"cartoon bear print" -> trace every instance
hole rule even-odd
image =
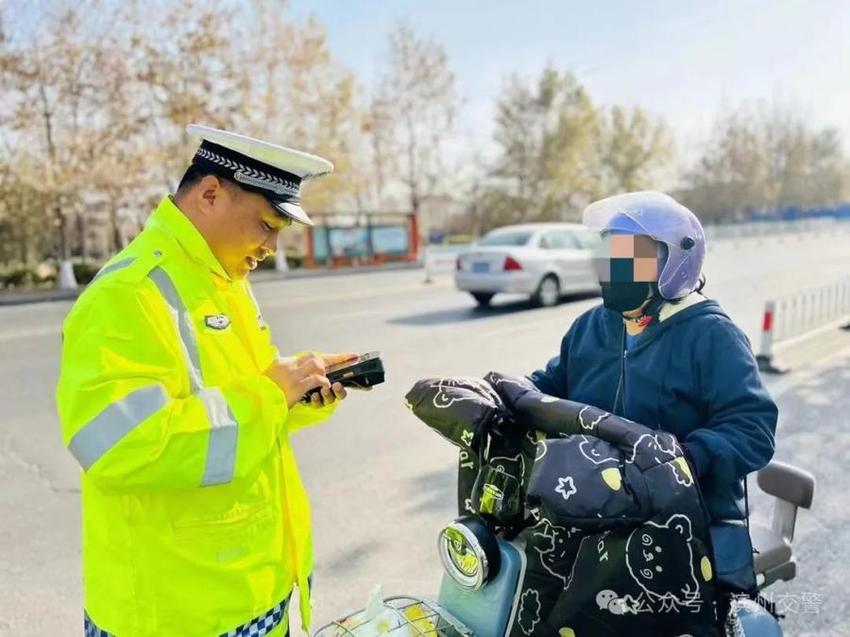
[[[529,390],[536,389],[530,381],[506,376],[501,376],[495,377],[491,375],[488,375],[489,382],[494,386],[499,386],[505,384],[514,386],[524,390]]]
[[[545,440],[541,440],[536,443],[535,462],[538,462],[544,458],[548,451],[548,446]]]
[[[524,476],[526,469],[525,458],[521,453],[511,457],[495,456],[488,460],[489,464],[495,469],[513,475]]]
[[[438,390],[433,399],[433,403],[436,408],[443,409],[451,407],[454,403],[481,398],[485,399],[492,407],[496,407],[498,398],[491,386],[482,380],[474,378],[444,378],[437,381],[436,386]],[[471,388],[478,391],[473,395],[465,396],[451,395],[447,390],[450,388],[459,388]]]
[[[633,463],[637,454],[638,449],[642,448],[652,454],[659,465],[669,461],[681,454],[681,450],[674,436],[663,432],[659,432],[655,434],[644,434],[639,437],[626,457],[626,463]]]
[[[559,566],[563,564],[567,556],[568,549],[567,542],[579,530],[573,527],[569,529],[560,526],[554,525],[546,518],[541,518],[540,524],[536,525],[533,537],[545,540],[540,546],[535,546],[544,569],[554,577],[562,581],[565,587],[569,585],[573,573],[567,574],[558,571]],[[541,530],[536,530],[538,526]]]
[[[596,418],[592,420],[586,418],[585,412],[591,411],[592,407],[588,405],[583,407],[579,412],[578,419],[580,427],[585,430],[592,431],[605,419],[611,415],[607,412],[603,412]]]
[[[595,437],[591,438],[583,434],[578,436],[580,440],[579,445],[579,451],[584,457],[595,465],[599,465],[608,462],[619,464],[620,459],[618,454],[610,455],[606,455],[599,449],[611,449],[614,453],[614,448],[606,443],[602,443],[600,439]]]
[[[693,565],[692,538],[692,522],[686,515],[674,514],[663,525],[649,521],[629,535],[626,545],[626,564],[633,580],[646,592],[650,599],[671,602],[673,606],[683,605],[698,595],[699,589]]]
[[[687,461],[684,456],[679,456],[667,464],[671,469],[674,478],[677,483],[687,487],[694,485],[694,480],[692,471]]]
[[[539,592],[533,589],[527,589],[521,596],[517,621],[522,632],[526,635],[532,635],[535,627],[540,621],[540,616],[542,609]]]
[[[693,475],[683,455],[682,449],[674,436],[663,432],[659,432],[655,434],[644,434],[636,442],[631,450],[627,455],[626,462],[633,463],[637,454],[638,449],[642,447],[652,453],[656,462],[660,464],[665,464],[669,467],[675,481],[686,487],[693,486]]]

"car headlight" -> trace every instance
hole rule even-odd
[[[438,549],[444,568],[453,581],[464,590],[473,591],[479,589],[497,574],[500,566],[500,554],[497,540],[494,534],[480,518],[469,516],[458,519],[447,526],[441,531],[438,542]]]

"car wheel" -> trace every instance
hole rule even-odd
[[[484,307],[489,306],[490,303],[494,295],[493,293],[471,293],[475,300],[479,306]]]
[[[536,306],[547,307],[555,306],[559,302],[561,293],[559,282],[555,275],[549,274],[544,277],[538,286],[536,292],[532,295],[531,300],[532,304]]]

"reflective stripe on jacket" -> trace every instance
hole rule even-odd
[[[228,278],[200,233],[169,197],[152,214],[143,232],[105,267],[79,299],[65,321],[57,402],[64,442],[82,466],[84,609],[98,627],[118,636],[223,635],[280,603],[298,584],[304,625],[309,623],[309,588],[312,554],[309,508],[289,439],[293,431],[326,418],[334,407],[316,409],[300,404],[289,411],[284,394],[262,373],[278,355],[247,282]],[[288,627],[284,619],[270,635],[283,635]]]

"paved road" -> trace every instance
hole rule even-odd
[[[806,468],[816,476],[817,482],[812,510],[799,512],[794,544],[798,563],[798,577],[788,583],[779,582],[765,591],[766,596],[777,604],[786,615],[785,634],[797,637],[850,637],[850,601],[847,583],[850,567],[850,476],[847,470],[850,448],[850,356],[846,351],[850,335],[845,333],[841,339],[845,352],[800,373],[792,386],[779,396],[780,420],[776,458]],[[755,520],[769,521],[771,513],[769,498],[755,489],[751,480]]]
[[[326,620],[345,608],[361,605],[371,584],[382,583],[386,592],[436,593],[440,572],[434,550],[436,533],[453,516],[454,451],[405,410],[400,399],[415,380],[426,376],[481,375],[490,370],[526,374],[555,354],[561,336],[575,316],[599,301],[593,298],[574,299],[552,309],[534,310],[512,299],[481,312],[444,277],[429,285],[422,284],[421,270],[291,281],[264,281],[255,290],[281,350],[382,351],[388,370],[389,382],[371,393],[352,396],[331,423],[299,434],[296,445],[299,463],[314,504],[317,551],[317,619]],[[62,448],[52,398],[58,368],[59,328],[69,302],[0,308],[0,500],[0,636],[80,635],[78,469],[69,454]],[[848,606],[839,581],[847,572],[847,505],[850,480],[840,467],[850,448],[846,414],[847,361],[836,359],[772,383],[781,393],[782,421],[778,456],[795,460],[816,472],[820,479],[817,510],[802,515],[799,542],[802,575],[786,589],[823,595],[830,612],[792,614],[788,623],[819,635],[850,635]],[[756,340],[765,299],[847,274],[850,236],[838,236],[722,245],[708,254],[706,293],[718,299],[752,338]]]

